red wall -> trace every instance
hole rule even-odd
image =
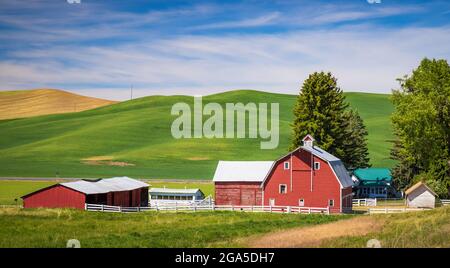
[[[60,185],[57,185],[52,187],[42,190],[24,198],[23,203],[24,208],[36,208],[40,207],[55,208],[72,208],[85,209],[85,196],[84,194],[65,187]]]
[[[331,212],[340,212],[341,198],[340,199],[341,192],[340,185],[331,168],[327,162],[317,157],[313,156],[308,152],[301,150],[293,153],[292,157],[292,164],[290,164],[290,169],[284,170],[284,161],[291,162],[290,156],[288,156],[278,162],[269,176],[264,187],[264,205],[269,205],[269,199],[275,199],[275,205],[288,206],[299,206],[299,199],[304,199],[304,207],[327,207],[330,199],[334,199],[334,206],[329,208]],[[312,172],[312,180],[311,177],[311,162],[320,162],[320,169]],[[279,194],[279,184],[287,184],[287,193],[283,194]],[[292,170],[292,181],[291,178],[291,168]]]
[[[215,203],[218,205],[262,205],[262,192],[259,182],[215,182]]]
[[[141,189],[136,189],[132,191],[111,192],[107,194],[107,204],[113,206],[131,207],[135,207],[140,206],[140,197],[141,191],[147,191],[148,194],[148,188],[139,188]]]

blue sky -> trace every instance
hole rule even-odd
[[[398,85],[395,79],[410,72],[423,57],[448,59],[450,55],[450,1],[404,1],[386,0],[371,4],[372,0],[336,1],[286,1],[143,1],[107,1],[81,0],[81,4],[69,4],[67,0],[35,1],[0,1],[0,90],[43,88],[59,88],[88,95],[121,100],[129,97],[129,87],[133,85],[136,96],[181,94],[196,95],[245,88],[296,94],[307,75],[315,71],[332,71],[343,91],[358,91],[387,93]]]

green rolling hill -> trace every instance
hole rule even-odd
[[[173,139],[170,130],[172,122],[176,117],[170,113],[173,104],[179,102],[193,103],[193,98],[186,96],[152,96],[119,103],[83,112],[49,115],[0,121],[0,176],[21,177],[103,177],[121,175],[143,178],[211,179],[218,160],[270,160],[278,157],[287,151],[290,140],[290,124],[292,117],[292,109],[296,96],[248,90],[238,90],[203,97],[204,102],[216,102],[221,104],[241,102],[268,103],[278,102],[280,106],[280,143],[278,148],[273,150],[260,150],[260,139]],[[394,163],[389,159],[389,151],[392,134],[389,117],[393,109],[387,95],[362,93],[345,93],[352,107],[357,108],[364,120],[369,132],[369,147],[372,164],[378,167],[390,167]]]

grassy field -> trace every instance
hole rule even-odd
[[[376,239],[380,241],[382,247],[391,248],[440,247],[450,247],[450,206],[427,211],[384,215],[364,216],[367,217],[372,217],[383,224],[381,230],[373,232],[363,236],[350,236],[342,238],[329,240],[323,243],[320,247],[366,247],[368,239]]]
[[[150,212],[130,214],[91,212],[62,209],[34,209],[26,210],[14,208],[2,208],[0,212],[0,247],[65,247],[68,239],[78,239],[83,247],[225,247],[237,247],[241,246],[239,238],[286,228],[311,225],[330,222],[349,217],[343,216],[254,213],[218,212],[176,213],[164,213]]]
[[[280,104],[280,143],[278,148],[273,150],[260,150],[260,139],[173,139],[170,131],[171,123],[177,117],[170,114],[172,104],[179,102],[192,103],[194,98],[186,96],[153,96],[132,100],[82,112],[0,121],[0,176],[25,177],[90,177],[127,176],[141,178],[164,179],[168,178],[183,179],[211,179],[218,160],[273,160],[286,152],[289,145],[291,132],[289,124],[292,120],[292,109],[296,96],[244,90],[211,95],[203,98],[204,102],[217,102],[224,106],[225,103],[276,102]],[[392,137],[389,120],[392,108],[387,95],[359,93],[345,93],[352,106],[358,109],[366,123],[369,133],[369,146],[372,165],[380,167],[390,167],[393,163],[388,157]]]
[[[24,195],[45,187],[52,185],[56,183],[56,181],[23,181],[16,180],[12,181],[0,181],[0,205],[22,205],[22,200],[20,197]],[[185,182],[173,182],[151,181],[147,181],[151,186],[149,187],[160,188],[164,187],[171,188],[177,188],[181,189],[185,188],[197,188],[201,189],[205,196],[209,195],[214,196],[214,186],[210,181],[200,182],[193,181]],[[17,199],[17,202],[14,200]]]
[[[78,112],[116,103],[117,102],[107,100],[84,96],[79,95],[59,90],[49,89],[38,89],[34,90],[1,91],[0,92],[0,120],[4,119],[21,118],[40,115],[65,113],[72,112]]]

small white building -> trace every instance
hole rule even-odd
[[[427,186],[427,185],[422,182],[419,182],[414,185],[405,191],[406,200],[406,204],[408,207],[423,208],[434,208],[435,206],[436,198],[437,194]]]

